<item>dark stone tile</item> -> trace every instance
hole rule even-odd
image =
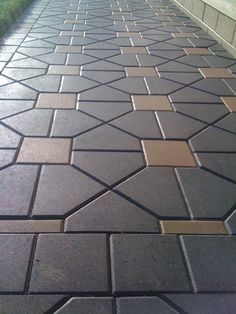
[[[30,292],[104,292],[108,292],[107,256],[107,252],[106,235],[91,235],[79,234],[75,235],[71,234],[56,234],[58,235],[49,234],[47,235],[40,235],[38,241],[35,254],[30,284]]]
[[[104,59],[112,57],[118,55],[120,55],[120,49],[114,50],[108,51],[110,50],[87,50],[85,46],[84,51],[86,55],[101,59]]]
[[[186,65],[189,65],[194,67],[199,68],[209,67],[209,65],[202,56],[198,55],[185,55],[187,56],[183,56],[177,59],[176,61],[182,63]]]
[[[182,89],[171,94],[170,97],[172,101],[172,102],[189,103],[219,103],[221,102],[219,97],[190,87],[186,87]]]
[[[236,93],[236,79],[234,78],[232,79],[225,79],[223,80],[230,88],[234,93],[235,95]]]
[[[150,94],[155,95],[155,94],[162,95],[167,95],[181,88],[183,85],[161,78],[146,78],[146,81]]]
[[[115,82],[108,84],[108,86],[113,87],[129,94],[147,94],[148,92],[143,79],[144,78],[128,77],[127,78],[123,78]]]
[[[159,72],[194,72],[192,73],[196,72],[199,73],[198,69],[192,66],[183,64],[183,63],[178,62],[174,61],[170,61],[164,64],[160,65],[157,67]]]
[[[111,240],[112,268],[113,289],[115,292],[136,291],[150,291],[154,292],[161,291],[189,291],[190,287],[186,273],[185,267],[182,258],[176,237],[174,236],[152,235],[112,235]]]
[[[112,314],[113,312],[113,299],[108,297],[73,297],[60,308],[55,312],[58,314],[86,314],[90,313],[103,314]]]
[[[168,61],[168,60],[165,59],[160,57],[149,55],[137,55],[137,58],[139,63],[141,67],[150,67],[157,66],[164,63]]]
[[[116,189],[120,192],[155,214],[161,217],[188,217],[188,215],[185,204],[182,198],[174,173],[171,168],[157,167],[150,167],[145,169],[140,172],[119,185]]]
[[[201,169],[179,168],[176,171],[179,179],[180,185],[187,202],[191,214],[195,219],[200,218],[211,218],[218,219],[224,217],[227,213],[233,207],[235,203],[236,188],[235,184],[228,181],[213,174]]]
[[[165,50],[158,50],[160,51],[152,50],[149,46],[150,53],[151,55],[155,55],[156,56],[165,58],[169,60],[172,60],[185,55],[185,52],[182,50],[167,50],[169,49]]]
[[[117,90],[106,85],[101,85],[103,86],[96,87],[91,90],[82,92],[79,96],[79,100],[82,101],[115,101],[119,102],[122,101],[126,101],[124,102],[130,101],[130,96],[127,94],[123,92]]]
[[[190,144],[194,152],[236,152],[236,135],[215,127],[210,127],[196,135],[190,140]]]
[[[62,83],[60,91],[63,92],[77,92],[77,93],[90,89],[99,85],[99,83],[95,83],[95,82],[85,78],[78,76],[67,76],[63,77]]]
[[[52,166],[46,165],[48,166],[43,166],[36,195],[33,211],[33,216],[53,216],[57,217],[66,215],[72,210],[86,202],[106,189],[100,184],[91,179],[77,170],[69,166],[52,165]]]
[[[74,143],[74,149],[97,150],[140,150],[141,148],[139,140],[134,137],[108,125],[104,125],[97,128],[79,136],[75,138]]]
[[[204,57],[207,62],[211,67],[220,68],[227,68],[234,64],[235,63],[235,59],[230,59],[219,56],[204,56]]]
[[[236,275],[235,271],[236,255],[236,240],[234,237],[224,236],[182,236],[181,238],[184,251],[188,264],[189,269],[191,269],[192,279],[195,283],[195,290],[198,292],[232,292],[236,290]]]
[[[100,60],[95,62],[94,62],[83,66],[83,70],[100,71],[124,71],[124,70],[123,66],[122,66],[109,62],[105,60]]]
[[[163,78],[175,81],[176,82],[182,84],[191,84],[201,79],[202,79],[202,75],[199,73],[178,72],[159,72],[159,76],[160,74],[161,78]]]
[[[197,82],[190,86],[213,94],[220,96],[233,96],[234,94],[221,79],[216,79],[212,78],[210,79],[203,79],[198,82]]]
[[[82,75],[80,76],[90,79],[94,80],[103,84],[109,83],[125,77],[125,71],[90,71],[82,70]],[[91,63],[90,65],[92,65]]]
[[[232,113],[228,115],[228,116],[217,123],[215,125],[223,129],[233,133],[236,133],[236,113]]]
[[[127,297],[117,298],[116,302],[117,306],[117,314],[134,314],[132,313],[139,314],[175,314],[179,313],[176,310],[166,303],[161,299],[157,297],[147,297],[143,296],[145,297]]]
[[[216,43],[216,41],[214,40],[205,39],[197,38],[189,38],[189,40],[193,45],[195,47],[202,48],[206,48],[210,47]]]
[[[68,54],[67,66],[68,65],[83,65],[93,62],[97,60],[98,59],[84,54]]]
[[[0,124],[0,148],[17,148],[20,142],[21,137],[18,134],[11,130]]]
[[[106,60],[123,66],[139,66],[139,64],[135,55],[127,55],[123,54],[125,55],[120,55],[109,58]]]
[[[160,232],[157,219],[147,213],[125,199],[110,191],[98,198],[75,213],[66,219],[66,226],[65,224],[66,231],[79,231],[102,232]]]

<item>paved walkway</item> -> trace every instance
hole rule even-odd
[[[236,61],[217,43],[167,0],[85,0],[79,1],[37,0],[1,41],[0,66],[0,216],[0,314],[40,314],[45,313],[72,314],[235,314],[236,310],[236,227],[236,78]]]

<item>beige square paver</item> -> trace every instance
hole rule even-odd
[[[46,233],[44,232],[53,233],[62,232],[63,221],[61,220],[0,220],[0,233]]]
[[[195,167],[196,163],[187,143],[183,141],[176,141],[154,140],[143,140],[142,143],[147,164],[151,166],[169,166],[171,167],[176,166],[176,167],[180,166]]]
[[[142,110],[161,111],[159,110],[168,111],[172,111],[173,109],[169,100],[167,96],[144,95],[143,95],[133,95],[132,97],[133,105],[135,110]]]
[[[71,147],[71,139],[57,138],[33,138],[27,137],[29,138],[24,138],[17,160],[18,163],[44,163],[48,164],[52,163],[55,164],[61,163],[59,164],[68,164],[69,162]]]
[[[157,77],[158,75],[154,67],[126,67],[125,69],[128,77]]]
[[[63,75],[79,75],[80,73],[80,67],[78,66],[60,65],[50,65],[48,70],[48,74]]]
[[[146,54],[148,53],[145,47],[121,47],[121,50],[122,54]]]
[[[65,24],[84,24],[85,21],[80,19],[79,20],[73,19],[75,20],[71,19],[67,19],[69,20],[65,20]]]
[[[236,97],[221,97],[221,99],[231,112],[236,112]]]
[[[181,32],[177,33],[172,33],[172,35],[176,38],[182,38],[197,37],[192,33],[186,33]]]
[[[126,38],[139,38],[141,37],[139,33],[135,32],[118,32],[117,35],[119,37],[124,38],[128,37]]]
[[[163,233],[172,234],[227,234],[227,231],[223,222],[221,221],[160,221],[161,226],[163,231]]]
[[[199,68],[199,70],[205,78],[234,78],[234,77],[231,72],[227,69],[221,68]]]
[[[76,104],[77,96],[76,94],[68,94],[50,93],[41,93],[38,98],[36,106],[38,108],[45,108],[64,109],[72,109],[76,108]]]
[[[83,32],[81,31],[61,31],[60,35],[63,36],[73,36],[71,37],[76,36],[83,36]]]
[[[81,53],[82,49],[81,46],[71,46],[67,45],[69,46],[63,45],[57,45],[56,48],[55,52],[60,53]]]
[[[209,49],[205,48],[184,48],[184,51],[189,55],[212,55],[212,53]]]

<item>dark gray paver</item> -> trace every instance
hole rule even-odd
[[[122,78],[125,77],[125,72],[119,71],[104,71],[102,70],[98,71],[88,70],[90,71],[84,70],[82,70],[82,76],[96,81],[103,84],[109,83]],[[91,65],[93,64],[88,64]]]
[[[156,95],[154,94],[163,95],[167,95],[181,88],[183,85],[164,79],[160,78],[146,78],[147,85],[150,92],[150,94]]]
[[[228,116],[217,123],[216,122],[216,126],[217,126],[225,130],[229,131],[233,133],[236,133],[236,113],[232,113],[229,115]]]
[[[94,88],[88,91],[83,91],[85,92],[80,93],[79,98],[80,101],[118,101],[116,102],[122,101],[126,101],[124,102],[130,101],[130,96],[127,94],[121,91],[119,91],[106,85],[102,85]]]
[[[87,205],[66,219],[66,231],[75,231],[118,232],[159,232],[158,220],[147,213],[127,200],[112,192],[108,192]]]
[[[189,291],[190,287],[185,268],[176,237],[174,236],[148,235],[112,235],[111,240],[112,272],[113,290],[117,292],[132,291]]]
[[[199,73],[178,72],[177,72],[159,72],[160,76],[163,78],[165,78],[176,82],[182,84],[190,84],[195,82],[201,79],[202,77],[203,76]]]
[[[76,92],[78,93],[95,87],[99,85],[99,83],[95,83],[95,82],[85,78],[77,76],[64,76],[62,80],[61,90],[59,91],[64,92]]]
[[[205,79],[201,80],[198,82],[191,85],[193,87],[219,96],[230,96],[234,95],[234,94],[230,88],[220,79],[216,79],[212,78],[210,79]]]
[[[126,77],[128,78],[123,78],[115,82],[108,84],[108,86],[113,87],[126,93],[131,94],[147,94],[148,92],[144,82],[143,78],[137,77]]]
[[[33,238],[33,235],[17,235],[9,234],[5,235],[1,234],[0,237],[1,242],[0,249],[0,274],[1,272],[0,291],[3,292],[23,292],[25,288],[26,277],[28,265],[30,260],[30,256]]]
[[[207,93],[203,91],[198,90],[191,87],[186,87],[182,89],[171,94],[170,97],[172,101],[172,102],[185,103],[220,103],[220,98],[217,96]]]
[[[75,235],[63,234],[49,235],[40,235],[37,244],[30,283],[30,292],[63,292],[67,291],[76,292],[83,292],[90,291],[104,292],[108,291],[107,256],[107,252],[106,235],[85,235],[79,234]]]
[[[217,292],[235,292],[236,282],[235,268],[236,258],[236,240],[234,237],[224,236],[181,236],[182,242],[189,269],[191,269],[191,275],[194,282],[195,290],[198,292],[208,291]]]

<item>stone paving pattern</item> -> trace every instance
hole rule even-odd
[[[217,43],[168,0],[61,0],[36,0],[0,41],[0,273],[0,313],[9,314],[195,314],[234,314],[236,310],[236,96],[236,61]]]

